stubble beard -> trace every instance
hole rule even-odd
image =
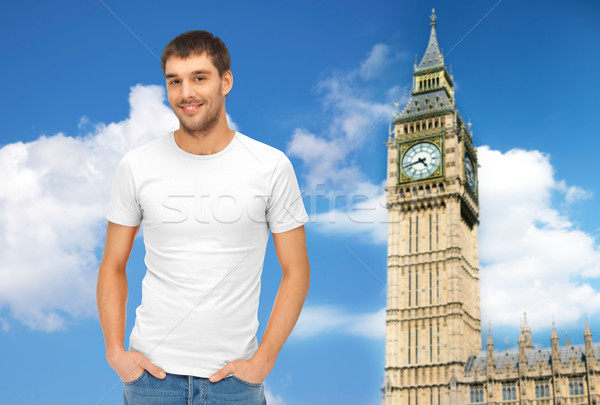
[[[182,118],[185,117],[185,113],[181,112],[182,116],[178,118],[180,123],[180,127],[187,133],[191,134],[198,133],[202,134],[207,133],[216,127],[219,122],[219,118],[218,113],[222,107],[224,100],[224,96],[217,105],[216,112],[206,107],[205,115],[200,121],[192,123],[192,125],[190,125]],[[203,108],[207,103],[203,103]],[[178,106],[175,108],[179,108]]]

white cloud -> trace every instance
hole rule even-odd
[[[311,220],[311,229],[330,235],[360,237],[364,242],[373,243],[387,243],[388,221],[388,213],[386,208],[385,181],[378,185],[364,181],[353,184],[354,189],[348,192],[339,192],[326,195],[332,208],[328,211],[312,215]],[[310,195],[311,212],[316,211],[316,198]],[[345,201],[340,208],[333,208],[335,203]]]
[[[232,129],[236,131],[240,131],[239,126],[232,120],[231,116],[227,113],[226,114],[226,118],[228,126]]]
[[[78,129],[80,130],[84,130],[85,128],[89,123],[89,119],[88,117],[84,115],[85,116],[81,117],[78,123]]]
[[[343,160],[344,155],[344,151],[341,145],[344,144],[341,139],[328,140],[313,134],[305,130],[297,128],[292,135],[292,138],[287,149],[288,154],[301,158],[305,164],[307,171],[303,178],[309,189],[315,189],[320,185],[325,185],[328,190],[338,189],[344,187],[348,187],[352,180],[357,180],[364,177],[357,166],[348,161]]]
[[[307,338],[327,333],[336,333],[377,339],[385,337],[385,307],[373,313],[369,313],[359,314],[351,313],[337,306],[327,305],[320,306],[305,306],[291,335],[294,338]]]
[[[329,77],[319,82],[317,88],[323,96],[323,105],[326,110],[330,110],[334,112],[332,123],[328,130],[330,135],[338,139],[344,155],[354,148],[372,129],[374,124],[380,121],[382,117],[390,116],[394,106],[390,103],[380,103],[366,98],[367,89],[361,88],[361,84],[354,79],[355,71],[347,74],[334,73]]]
[[[2,329],[4,332],[8,332],[10,330],[10,326],[9,322],[5,319],[4,318],[0,318],[0,324],[2,325]]]
[[[564,180],[562,180],[556,183],[555,188],[565,194],[565,200],[567,204],[573,203],[579,200],[589,199],[593,197],[593,193],[578,186],[567,186]]]
[[[269,387],[266,382],[264,385],[265,386],[265,390],[264,391],[266,399],[267,405],[285,405],[286,403],[284,399],[280,396],[274,395]]]
[[[365,80],[371,79],[381,72],[388,62],[390,51],[389,45],[382,44],[375,44],[371,50],[368,56],[361,65],[359,69],[360,76]]]
[[[10,315],[33,329],[51,331],[65,328],[71,319],[96,315],[95,289],[99,262],[95,252],[100,246],[112,181],[117,163],[127,150],[147,142],[177,127],[177,120],[164,102],[164,88],[157,86],[137,86],[131,88],[129,100],[131,108],[129,118],[117,123],[96,124],[93,131],[79,137],[70,137],[60,133],[50,136],[43,136],[32,142],[7,144],[0,149],[0,176],[3,180],[3,186],[0,190],[0,292],[0,307],[8,307]],[[79,122],[82,128],[90,124],[84,116]],[[3,320],[3,329],[9,328],[7,322]]]
[[[481,212],[480,243],[482,316],[485,324],[490,320],[494,326],[518,326],[523,310],[527,310],[529,322],[532,327],[549,326],[552,318],[565,325],[579,322],[584,313],[600,313],[600,294],[596,288],[600,271],[600,249],[592,236],[576,228],[565,214],[552,205],[558,195],[567,204],[592,197],[592,193],[578,186],[569,186],[555,178],[549,156],[537,151],[514,150],[504,153],[483,146],[479,148]],[[372,78],[390,56],[389,48],[378,43],[358,69],[346,74],[334,73],[319,83],[324,110],[331,112],[331,126],[318,135],[297,127],[288,148],[288,153],[302,159],[308,172],[304,178],[311,201],[310,212],[316,212],[316,197],[345,198],[345,207],[330,203],[329,210],[313,215],[311,228],[330,235],[363,236],[367,243],[387,243],[387,227],[386,222],[384,184],[374,184],[359,167],[356,153],[349,153],[361,140],[381,115],[389,109],[385,104],[370,100],[358,80]],[[334,307],[309,307],[306,321],[301,324],[300,336],[307,336],[339,330],[347,330],[347,324],[353,322],[355,316]],[[351,197],[362,193],[369,196],[370,206],[377,206],[375,211],[366,210],[354,220],[348,213],[362,205]],[[400,87],[393,87],[385,94],[398,94]],[[405,91],[400,104],[405,103],[408,95]]]
[[[480,249],[482,313],[484,324],[491,320],[493,327],[505,325],[517,326],[522,312],[526,309],[529,323],[532,327],[549,327],[553,318],[560,325],[579,324],[584,313],[592,314],[600,311],[600,293],[592,285],[600,273],[600,250],[593,237],[574,227],[567,217],[552,206],[552,198],[555,191],[563,192],[567,201],[573,201],[572,194],[581,192],[579,187],[569,187],[555,179],[549,156],[537,151],[513,150],[503,153],[484,146],[478,149],[481,166],[480,170],[481,220],[479,237]]]
[[[359,235],[368,243],[383,243],[387,238],[387,212],[385,208],[384,184],[373,184],[361,170],[356,161],[360,148],[372,142],[383,130],[387,135],[387,127],[393,112],[392,96],[399,96],[400,88],[395,86],[387,90],[390,101],[385,103],[369,100],[368,95],[370,87],[367,81],[375,76],[382,68],[391,66],[401,56],[391,54],[389,47],[383,44],[376,44],[370,51],[365,60],[358,69],[345,73],[333,72],[317,84],[324,111],[331,112],[331,125],[318,135],[303,128],[295,128],[287,148],[287,153],[302,160],[306,169],[303,179],[305,191],[304,195],[310,197],[311,227],[323,233],[333,235]],[[316,214],[318,199],[329,199],[329,211]],[[338,202],[344,199],[346,203],[340,210]],[[408,93],[404,91],[403,99],[408,99]]]

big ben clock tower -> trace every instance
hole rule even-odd
[[[411,98],[404,110],[394,116],[393,129],[386,144],[388,148],[387,206],[389,217],[388,251],[385,378],[383,396],[385,405],[450,405],[467,403],[465,388],[461,383],[467,358],[481,353],[481,330],[477,231],[479,222],[477,156],[470,129],[470,124],[466,124],[456,108],[452,75],[447,71],[436,37],[436,17],[434,11],[431,16],[431,31],[429,43],[422,60],[414,68]]]

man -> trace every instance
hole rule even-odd
[[[105,246],[98,277],[97,294],[99,317],[105,340],[107,361],[123,381],[125,404],[266,404],[263,381],[273,368],[277,355],[295,325],[309,289],[309,268],[303,224],[308,220],[292,165],[283,152],[229,128],[226,121],[225,100],[233,84],[228,50],[220,39],[205,31],[190,31],[175,37],[164,49],[161,61],[170,105],[179,121],[179,129],[126,153],[119,163],[112,186]],[[142,302],[137,310],[128,350],[124,349],[127,290],[126,266],[135,237],[143,221],[147,271],[142,283]],[[276,252],[283,274],[268,324],[259,347],[256,336],[260,281],[269,229],[273,235]]]

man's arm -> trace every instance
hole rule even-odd
[[[310,277],[310,269],[306,245],[304,224],[290,231],[272,234],[278,259],[283,273],[270,317],[259,347],[251,360],[238,360],[230,362],[212,376],[211,381],[218,381],[231,373],[248,382],[262,382],[270,372],[281,349],[294,327],[298,319],[309,289]]]
[[[139,353],[129,352],[124,349],[124,340],[126,320],[126,307],[128,292],[126,272],[126,265],[130,255],[135,237],[139,229],[139,225],[135,227],[124,226],[108,221],[104,251],[99,270],[97,286],[97,301],[100,324],[103,331],[106,349],[106,357],[109,364],[117,373],[123,381],[130,381],[141,375],[144,369],[159,378],[161,370],[150,362],[146,357]]]

